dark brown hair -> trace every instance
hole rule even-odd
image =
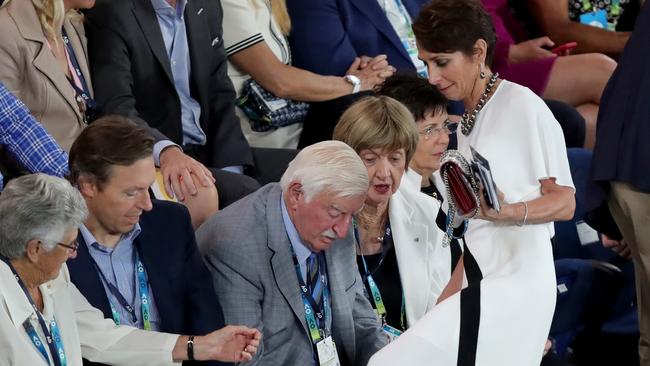
[[[70,181],[74,184],[78,183],[79,176],[83,174],[91,175],[99,186],[107,182],[110,176],[112,165],[128,166],[139,160],[152,155],[153,151],[154,139],[146,130],[127,118],[120,116],[105,116],[95,121],[81,132],[71,147],[69,159]]]
[[[428,80],[418,75],[414,72],[407,72],[401,71],[389,77],[385,81],[377,91],[378,93],[395,99],[405,105],[414,116],[415,121],[422,120],[429,114],[437,115],[443,113],[446,109],[448,101],[444,95],[439,91],[437,87],[429,83]]]
[[[460,51],[467,56],[474,55],[474,46],[477,40],[482,39],[487,43],[486,65],[491,66],[493,58],[496,39],[494,28],[492,21],[479,0],[436,0],[429,3],[422,8],[413,25],[413,30],[419,44],[426,50],[430,52],[440,52],[449,53]]]

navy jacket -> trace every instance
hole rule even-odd
[[[134,244],[147,271],[153,294],[161,320],[161,331],[171,333],[187,335],[202,335],[223,327],[224,321],[221,307],[216,296],[209,271],[203,262],[197,248],[189,213],[183,205],[170,202],[153,200],[153,209],[142,214],[140,220],[141,232],[135,240]],[[77,257],[67,262],[72,281],[92,305],[101,310],[106,318],[112,318],[109,302],[99,276],[91,260],[87,246],[80,233]],[[198,365],[208,365],[205,363],[194,363]],[[185,362],[185,366],[194,364]],[[210,365],[221,365],[219,362]]]
[[[650,4],[646,2],[641,10],[634,30],[619,60],[618,66],[609,81],[602,95],[598,118],[596,143],[594,150],[591,171],[591,181],[587,189],[586,208],[589,212],[587,220],[590,225],[614,238],[621,238],[613,220],[609,215],[606,201],[609,190],[609,182],[615,181],[628,183],[640,192],[650,193],[650,133],[650,67],[650,36]]]
[[[287,0],[287,5],[292,23],[290,42],[292,49],[293,65],[317,73],[327,75],[344,75],[356,56],[364,55],[372,57],[381,54],[388,55],[388,62],[399,70],[415,70],[411,60],[377,0],[321,0],[317,1]],[[414,21],[422,7],[429,0],[401,0]]]

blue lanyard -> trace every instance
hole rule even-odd
[[[143,321],[143,328],[146,330],[152,330],[150,316],[150,299],[148,285],[148,276],[143,264],[141,261],[137,250],[135,250],[135,272],[137,279],[137,283],[140,294],[141,302],[141,313]],[[107,279],[92,257],[91,255],[90,257],[97,271],[102,279],[118,302],[130,315],[133,324],[137,324],[137,316],[133,307],[124,297],[116,286],[107,280]],[[109,303],[113,319],[117,325],[121,325],[121,316],[109,298]]]
[[[323,288],[322,301],[318,305],[310,293],[308,287],[303,280],[299,262],[292,246],[291,250],[295,268],[301,292],[301,296],[305,311],[306,322],[308,326],[311,340],[314,345],[328,336],[330,332],[327,328],[327,319],[331,319],[329,300],[329,295],[328,282],[326,272],[326,262],[323,254],[319,253],[317,256],[319,263],[319,276]]]
[[[67,360],[63,346],[59,329],[54,318],[50,323],[50,327],[51,335],[44,331],[48,343],[50,337],[53,341],[56,352],[52,358],[57,366],[57,357],[54,357],[55,354],[58,355],[58,359],[61,366],[67,366]],[[37,348],[44,358],[47,363],[50,364],[48,354],[41,340],[29,319],[27,319],[23,324],[23,326],[33,344]],[[44,322],[39,313],[39,323]],[[50,352],[52,352],[52,348],[50,346]]]
[[[48,328],[45,321],[33,300],[27,288],[8,258],[0,256],[1,260],[8,265],[31,305],[34,310],[41,328],[45,337],[52,359],[54,366],[67,366],[67,360],[60,333],[56,322],[54,319],[50,322],[51,332]],[[34,345],[42,355],[47,363],[51,365],[48,353],[30,321],[28,319],[22,324]]]
[[[80,65],[68,37],[65,29],[62,29],[62,37],[75,73],[81,82],[83,90],[81,89],[75,84],[73,80],[69,80],[77,95],[82,98],[86,105],[88,109],[92,109],[96,108],[96,104],[94,100],[90,97],[90,90],[83,74],[80,69]]]
[[[412,22],[410,15],[407,13],[406,9],[401,0],[395,0],[398,9],[404,18],[407,23],[407,24],[411,24]],[[413,31],[409,32],[411,34],[412,32]]]
[[[364,269],[363,279],[367,282],[371,292],[371,300],[374,304],[377,312],[383,324],[386,320],[385,318],[387,313],[380,290],[372,276],[372,274],[369,270],[365,257],[361,249],[360,235],[358,230],[358,226],[355,219],[353,225],[354,235],[358,245]],[[394,247],[394,243],[391,230],[390,221],[387,221],[382,246],[382,254],[377,267],[378,269],[385,259],[390,248]],[[402,330],[406,330],[405,299],[402,292],[400,319]]]

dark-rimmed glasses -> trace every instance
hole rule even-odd
[[[61,246],[69,250],[70,250],[71,253],[77,251],[78,247],[79,247],[79,243],[77,239],[74,239],[76,240],[69,244],[58,242],[56,244]]]

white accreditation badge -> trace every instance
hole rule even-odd
[[[340,362],[335,344],[332,337],[330,336],[316,343],[319,363],[320,366],[340,366]]]

